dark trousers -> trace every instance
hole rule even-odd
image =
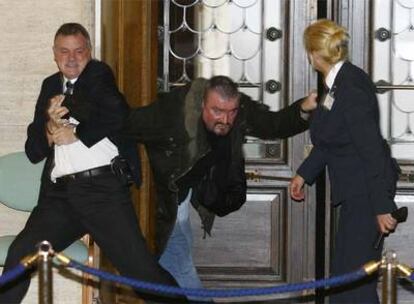
[[[378,235],[378,231],[376,218],[368,202],[368,198],[364,196],[352,198],[341,205],[340,215],[336,237],[333,261],[332,264],[332,275],[338,275],[354,271],[369,261],[374,260],[378,261],[381,257],[382,246],[377,251],[372,247]],[[334,294],[330,296],[330,303],[379,303],[377,292],[377,276],[373,275],[368,278],[342,288],[337,288]]]
[[[142,280],[164,284],[178,286],[172,276],[162,268],[148,250],[138,224],[130,198],[129,189],[121,184],[111,172],[101,176],[54,184],[50,182],[43,182],[37,207],[33,210],[24,228],[19,234],[9,249],[4,270],[4,272],[14,267],[25,256],[35,251],[35,246],[41,241],[46,240],[51,243],[55,251],[60,252],[85,234],[89,233],[107,257],[122,275]],[[20,303],[29,288],[30,278],[29,275],[0,289],[0,303]],[[143,298],[158,299],[149,295]],[[174,303],[178,302],[176,298]]]

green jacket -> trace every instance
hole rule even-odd
[[[178,195],[177,180],[191,170],[195,163],[210,151],[210,146],[207,140],[206,133],[201,117],[201,108],[206,80],[201,78],[195,80],[189,85],[175,89],[170,92],[159,94],[158,99],[148,106],[132,109],[124,130],[126,135],[145,145],[154,177],[157,194],[157,217],[156,236],[159,253],[164,249],[175,223],[178,203]],[[308,123],[300,117],[299,101],[277,112],[270,112],[267,106],[254,101],[246,95],[241,94],[239,111],[233,127],[229,134],[231,142],[231,159],[228,163],[226,181],[216,175],[212,174],[215,166],[206,174],[206,178],[193,191],[192,204],[199,211],[205,230],[209,233],[211,229],[213,213],[222,216],[236,210],[242,206],[246,199],[246,180],[244,172],[244,159],[242,146],[246,135],[267,139],[285,138],[301,132],[308,128]],[[229,204],[225,211],[218,211],[209,207],[211,203],[218,205]]]

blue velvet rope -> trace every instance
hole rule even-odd
[[[0,286],[2,286],[14,280],[23,274],[26,270],[25,266],[21,264],[18,264],[17,266],[10,270],[4,273],[0,276]]]
[[[136,289],[150,291],[163,294],[178,295],[182,295],[194,297],[222,298],[246,296],[256,296],[299,291],[303,290],[323,288],[333,287],[350,283],[361,279],[368,275],[363,268],[353,272],[331,278],[308,282],[289,284],[279,286],[258,288],[238,289],[228,289],[224,290],[216,289],[205,289],[183,288],[164,285],[136,280],[105,272],[99,270],[82,264],[72,260],[68,263],[68,266],[82,271],[107,281],[115,282],[130,286]]]

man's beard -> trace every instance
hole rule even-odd
[[[217,135],[227,135],[231,129],[232,126],[230,124],[216,123],[214,127],[214,133]]]

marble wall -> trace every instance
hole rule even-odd
[[[95,18],[96,0],[0,0],[0,71],[0,155],[24,149],[27,125],[31,122],[37,97],[39,93],[42,80],[49,75],[57,71],[53,58],[52,47],[55,32],[62,23],[69,22],[80,22],[89,30],[94,44]],[[81,285],[77,282],[57,274],[55,278],[54,299],[56,303],[69,304],[81,303]],[[27,213],[11,210],[0,204],[0,235],[15,234],[21,230],[27,218]],[[37,281],[35,278],[28,294],[23,303],[27,304],[38,303],[37,294]]]

